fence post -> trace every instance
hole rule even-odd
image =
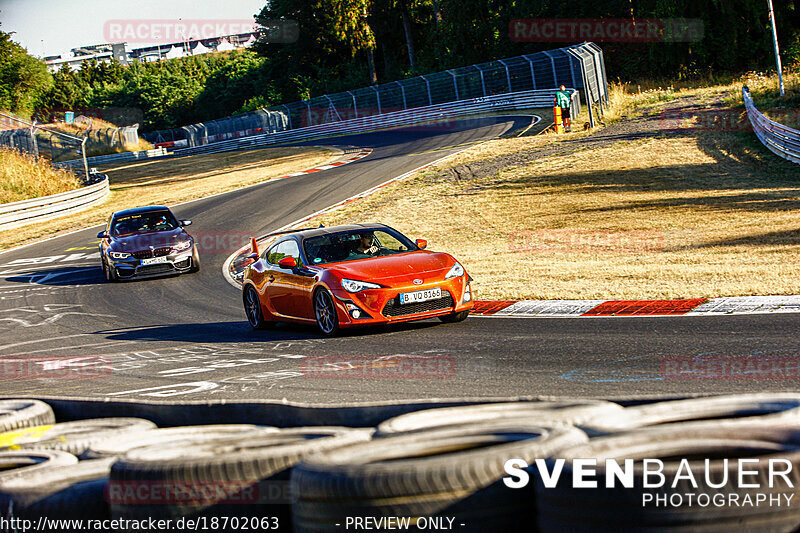
[[[36,122],[37,122],[34,118],[33,124],[32,122],[30,132],[31,139],[33,146],[33,150],[34,154],[38,157],[39,156],[38,145],[36,138],[35,132],[36,128]]]
[[[313,121],[311,109],[310,104],[308,100],[304,100],[305,105],[306,103],[308,114],[309,126],[313,125]]]
[[[453,78],[455,93],[455,99],[456,101],[460,99],[459,94],[457,83],[457,79],[456,75],[453,70],[447,70],[447,71]]]
[[[355,117],[356,118],[358,118],[358,114],[356,97],[355,96],[352,92],[353,91],[346,91],[351,97],[353,101],[353,106]]]
[[[531,73],[532,85],[533,90],[537,90],[537,86],[535,78],[535,74],[533,62],[528,56],[523,56],[523,57],[529,64]]]
[[[87,158],[86,157],[85,144],[89,137],[84,137],[81,143],[81,151],[85,173],[85,177],[86,183],[90,182],[88,166]]]
[[[287,116],[289,123],[289,129],[293,129],[292,125],[291,116],[291,112],[290,108],[286,105],[282,105],[287,111]]]
[[[399,80],[393,83],[397,83],[400,87],[403,101],[403,105],[404,109],[407,109],[407,104],[404,86],[402,84]]]
[[[326,94],[325,97],[328,100],[329,104],[329,113],[330,113],[332,109],[333,113],[335,113],[339,121],[341,121],[342,120],[340,115],[337,110],[330,97]],[[332,114],[331,117],[332,119]]]
[[[485,84],[484,73],[480,66],[476,64],[477,65],[474,65],[476,69],[478,69],[480,74],[483,96],[486,96],[486,88]]]
[[[512,91],[512,86],[509,67],[508,66],[505,62],[503,59],[497,61],[502,64],[504,67],[506,72],[507,78],[508,90],[507,92],[511,93]]]
[[[382,110],[381,106],[379,90],[376,86],[371,86],[371,88],[375,91],[376,95],[378,110],[378,114],[382,114]]]
[[[423,76],[419,76],[425,81],[427,87],[427,91],[428,95],[429,105],[433,105],[432,102],[432,96],[430,87],[430,83],[424,75],[421,75]]]

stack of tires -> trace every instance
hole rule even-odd
[[[190,426],[158,429],[151,421],[134,418],[105,418],[57,423],[50,407],[36,400],[0,401],[0,471],[0,518],[38,521],[39,516],[59,520],[61,532],[85,530],[86,520],[129,519],[130,528],[116,528],[117,531],[139,531],[146,520],[172,520],[173,529],[185,530],[187,525],[176,525],[179,519],[194,519],[197,528],[218,531],[266,530],[291,531],[291,498],[289,480],[291,468],[307,456],[369,440],[374,430],[328,427],[278,429],[273,427],[241,424]],[[74,519],[84,520],[75,526],[63,522]]]
[[[377,428],[312,427],[287,428],[240,424],[157,428],[151,421],[134,418],[106,418],[57,423],[50,406],[35,400],[0,400],[0,518],[173,520],[206,518],[195,527],[215,531],[269,530],[302,532],[430,530],[473,532],[650,531],[799,531],[800,522],[800,394],[752,394],[659,402],[627,407],[612,402],[588,400],[496,403],[422,410],[383,421]],[[655,488],[643,482],[644,460],[660,460],[659,474],[670,481]],[[608,459],[631,466],[628,486],[606,486],[606,479],[628,475],[609,470]],[[685,499],[688,493],[707,493],[709,500],[720,497],[725,505],[705,505]],[[733,504],[762,496],[783,502],[780,506]],[[749,464],[744,484],[738,459],[762,461]],[[579,488],[574,479],[598,482],[595,488]],[[658,499],[671,505],[644,504]],[[586,460],[594,464],[587,473]]]
[[[786,505],[800,498],[800,394],[754,394],[662,402],[626,408],[607,402],[555,402],[494,404],[427,410],[401,416],[381,423],[373,441],[308,458],[293,469],[292,484],[296,499],[293,509],[295,532],[342,531],[336,524],[352,523],[353,517],[405,517],[422,529],[438,518],[441,525],[464,532],[501,531],[581,532],[586,531],[694,531],[800,531],[800,504]],[[632,460],[632,486],[606,488],[605,459]],[[654,489],[642,484],[643,459],[659,459],[669,483]],[[596,488],[577,488],[573,476],[578,461],[593,460]],[[516,489],[504,484],[503,480],[520,481],[503,468],[506,460],[523,460],[529,483]],[[687,501],[687,492],[725,496],[723,506]],[[744,485],[738,476],[738,459],[761,459]],[[748,495],[752,502],[760,495],[784,503],[779,507],[739,505]],[[770,460],[780,459],[782,477],[771,472]],[[709,473],[689,478],[682,469],[688,468]],[[656,497],[670,505],[653,506]],[[541,476],[538,463],[545,468]]]

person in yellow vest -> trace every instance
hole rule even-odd
[[[571,96],[564,85],[560,85],[560,90],[556,92],[554,100],[554,105],[561,108],[561,118],[566,132],[571,131],[571,117],[570,113],[571,101]]]

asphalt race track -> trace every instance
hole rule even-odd
[[[239,293],[221,276],[221,264],[246,236],[262,234],[460,149],[522,125],[522,118],[488,118],[432,127],[397,130],[337,138],[335,144],[374,148],[372,154],[358,162],[326,171],[279,180],[175,207],[178,217],[193,219],[192,235],[213,236],[220,245],[202,250],[200,274],[116,284],[105,283],[96,254],[96,227],[0,255],[0,390],[4,396],[76,397],[162,400],[265,399],[315,403],[463,397],[502,397],[548,395],[612,398],[700,393],[796,390],[798,372],[755,372],[728,379],[706,374],[676,374],[673,369],[698,362],[747,360],[800,362],[800,314],[697,317],[550,319],[472,317],[460,324],[445,325],[436,320],[354,332],[332,339],[321,338],[312,327],[282,325],[271,331],[253,332],[246,322]]]

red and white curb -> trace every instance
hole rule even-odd
[[[800,313],[800,294],[790,296],[758,296],[663,300],[535,300],[515,301],[511,300],[489,301],[477,301],[472,313],[481,316],[512,317],[613,317],[656,316],[704,316],[750,314]]]
[[[346,165],[364,158],[371,154],[373,150],[370,148],[360,148],[360,151],[354,155],[346,159],[344,159],[318,167],[312,168],[278,177],[272,179],[284,179],[309,174],[318,172]],[[349,148],[356,148],[354,147],[346,147]]]

